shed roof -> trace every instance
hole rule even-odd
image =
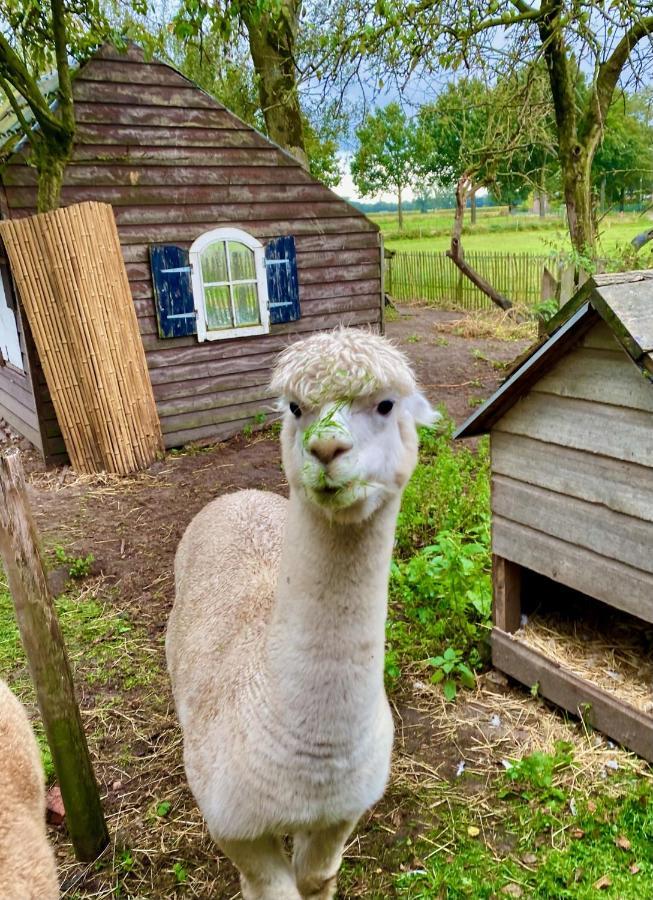
[[[648,380],[653,391],[653,269],[595,276],[587,281],[575,295],[548,324],[547,333],[522,356],[498,390],[464,422],[454,435],[456,439],[485,433],[570,349],[574,346],[593,325],[602,320],[608,325],[617,341]]]

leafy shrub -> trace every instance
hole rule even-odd
[[[391,568],[390,591],[390,614],[387,628],[388,650],[386,657],[386,675],[391,683],[400,677],[402,665],[418,662],[432,669],[432,680],[444,682],[445,696],[453,700],[458,684],[473,687],[474,674],[488,658],[488,636],[491,607],[489,500],[489,455],[486,441],[481,443],[477,452],[463,446],[454,447],[451,441],[452,423],[448,422],[439,433],[424,432],[422,436],[421,461],[405,494],[398,523],[395,558]]]

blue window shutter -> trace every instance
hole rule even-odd
[[[290,236],[275,238],[268,243],[265,249],[265,259],[270,317],[270,324],[278,324],[298,320],[301,314],[300,307],[295,242],[294,237]]]
[[[175,245],[157,244],[149,247],[159,338],[171,338],[197,334],[195,309],[193,298],[191,271],[188,251]]]

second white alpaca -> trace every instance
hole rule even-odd
[[[205,507],[192,521],[182,539],[176,557],[176,598],[167,633],[166,650],[177,710],[184,734],[184,758],[188,781],[216,842],[239,869],[245,900],[328,900],[333,896],[344,845],[358,818],[383,795],[389,772],[393,726],[383,684],[384,642],[389,567],[401,495],[417,461],[417,426],[438,418],[417,388],[406,358],[382,337],[347,329],[313,336],[288,348],[279,360],[272,383],[285,407],[281,441],[284,467],[290,487],[290,499],[252,490],[224,496]],[[284,854],[281,838],[289,833],[295,839],[292,862]]]
[[[24,708],[5,683],[0,679],[0,810],[0,900],[55,900],[59,895],[54,853],[48,842],[46,831],[44,778],[39,749]]]

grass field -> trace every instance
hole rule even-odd
[[[560,215],[543,218],[526,214],[508,215],[505,208],[478,209],[478,223],[472,227],[467,220],[463,238],[464,248],[470,251],[545,254],[567,250],[570,246],[565,224]],[[373,214],[369,217],[380,225],[388,249],[404,251],[443,251],[448,249],[454,210],[442,210],[426,213],[406,213],[403,233],[398,232],[396,213]],[[606,256],[613,256],[618,248],[629,242],[637,233],[651,226],[651,214],[638,214],[628,213],[607,215],[600,225],[600,252]]]

